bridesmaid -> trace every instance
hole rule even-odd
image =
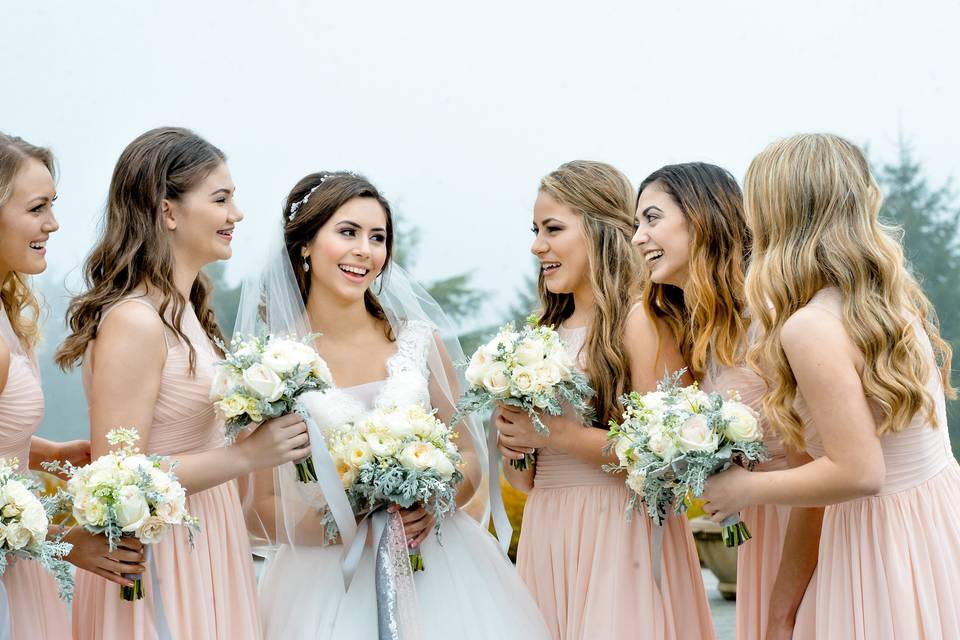
[[[646,177],[639,189],[634,242],[643,256],[648,278],[642,299],[647,312],[669,326],[689,367],[706,392],[738,392],[742,400],[761,413],[764,381],[745,364],[749,322],[746,311],[744,276],[749,258],[750,236],[745,223],[741,190],[730,173],[719,167],[701,162],[665,166]],[[740,513],[754,538],[738,550],[737,585],[737,639],[744,640],[785,637],[801,638],[812,632],[813,616],[812,597],[803,598],[816,562],[822,510],[752,504]],[[757,468],[761,472],[788,468],[788,456],[803,464],[810,458],[794,449],[787,450],[763,420],[764,439],[773,458]],[[790,520],[793,534],[786,554],[782,554]],[[795,634],[794,623],[802,598],[804,603]]]
[[[810,134],[792,137],[772,144],[752,161],[745,180],[746,217],[754,237],[754,257],[746,281],[747,299],[763,330],[750,354],[771,389],[763,401],[767,416],[788,444],[805,448],[815,460],[796,468],[759,474],[734,467],[708,482],[707,507],[717,521],[752,504],[826,505],[816,576],[816,638],[886,639],[960,638],[960,513],[960,469],[950,450],[944,395],[954,395],[949,382],[951,351],[939,334],[933,309],[907,268],[894,232],[878,220],[882,196],[861,150],[840,137]]]
[[[0,333],[0,458],[19,458],[21,472],[40,469],[42,461],[66,460],[78,465],[89,463],[89,443],[85,441],[55,443],[33,435],[44,416],[44,401],[35,349],[40,338],[39,322],[40,305],[28,283],[27,276],[42,273],[46,268],[46,242],[59,227],[53,212],[53,203],[56,198],[54,157],[49,150],[29,143],[20,138],[0,134]],[[2,579],[10,619],[0,619],[0,637],[7,633],[15,640],[59,640],[70,636],[68,605],[59,599],[55,581],[36,562],[19,559],[8,565]],[[105,537],[87,535],[81,530],[72,530],[65,539],[75,545],[66,560],[120,584],[131,583],[119,573],[138,573],[140,554],[137,550],[119,549],[110,553]],[[53,526],[50,534],[60,534],[59,527]]]
[[[67,315],[71,332],[56,354],[62,368],[82,363],[90,416],[92,453],[96,457],[108,451],[105,434],[117,426],[135,426],[146,453],[168,455],[178,463],[177,473],[187,492],[187,510],[199,518],[202,530],[192,548],[184,531],[176,530],[149,550],[144,599],[133,603],[120,600],[116,586],[88,572],[78,572],[73,620],[74,638],[113,638],[240,639],[261,637],[253,567],[235,477],[304,457],[309,451],[304,424],[292,415],[268,422],[230,450],[224,447],[223,427],[209,398],[213,363],[219,354],[212,340],[223,338],[210,304],[211,287],[201,267],[230,257],[233,228],[243,217],[234,200],[235,188],[223,152],[189,130],[161,127],[142,134],[124,149],[113,173],[102,235],[84,265],[88,290],[73,300]]]
[[[625,519],[629,496],[622,477],[604,472],[601,466],[615,459],[605,453],[608,420],[620,417],[619,397],[629,390],[652,391],[663,371],[685,366],[665,324],[652,320],[638,303],[638,258],[630,244],[634,214],[634,192],[626,176],[611,166],[599,162],[577,161],[564,164],[542,180],[533,215],[534,240],[531,250],[540,262],[539,291],[542,323],[555,326],[595,388],[596,423],[583,424],[571,417],[545,418],[551,432],[547,438],[536,433],[527,414],[504,407],[494,416],[503,456],[514,460],[537,447],[537,465],[523,472],[505,464],[504,471],[512,485],[528,494],[518,552],[518,569],[540,607],[554,638],[565,640],[624,637],[700,640],[714,635],[697,557],[686,518],[673,516],[666,521],[661,554],[655,557],[651,521],[643,516]],[[660,584],[654,579],[657,564],[663,569]]]

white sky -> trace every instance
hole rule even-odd
[[[802,131],[829,130],[870,145],[874,158],[888,159],[902,130],[936,183],[957,174],[960,143],[960,47],[956,33],[960,3],[924,1],[690,2],[341,2],[44,2],[0,2],[0,129],[52,147],[60,160],[59,232],[50,243],[48,281],[62,281],[90,249],[114,162],[125,145],[143,130],[166,124],[189,126],[227,152],[246,219],[240,226],[228,272],[234,281],[254,266],[257,241],[277,219],[284,194],[303,174],[314,170],[348,168],[366,173],[422,233],[416,275],[427,280],[468,270],[489,290],[514,288],[529,268],[530,212],[539,177],[564,161],[576,158],[606,160],[623,169],[635,183],[662,164],[699,159],[721,164],[741,178],[751,157],[775,138]],[[485,315],[504,309],[511,295],[492,295]]]

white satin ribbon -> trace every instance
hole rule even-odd
[[[491,510],[491,517],[499,544],[505,556],[510,546],[513,534],[513,528],[506,513],[500,486],[500,476],[501,458],[497,444],[497,431],[494,425],[494,412],[491,416],[488,426],[488,471],[489,495]]]
[[[12,636],[12,626],[11,615],[5,585],[2,577],[0,577],[0,640],[11,640]],[[7,568],[9,569],[9,564]]]
[[[162,600],[162,595],[160,590],[158,572],[155,560],[155,555],[151,551],[151,545],[147,545],[144,553],[147,561],[151,577],[150,584],[151,592],[154,603],[154,621],[157,634],[159,640],[172,640],[172,636],[166,618]]]

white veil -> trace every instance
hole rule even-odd
[[[282,545],[320,546],[325,542],[320,513],[327,503],[318,483],[298,483],[293,465],[282,465],[274,469],[263,471],[241,484],[245,513],[255,553],[268,558]],[[435,300],[401,267],[392,263],[372,288],[381,304],[396,335],[405,322],[423,322],[433,328],[435,337],[427,356],[432,401],[441,419],[448,423],[460,394],[462,378],[453,365],[465,359],[454,327]],[[278,228],[270,241],[259,272],[243,282],[235,333],[244,335],[267,333],[302,337],[312,333],[291,263],[284,244],[282,229]],[[468,418],[451,427],[460,433],[458,444],[468,464],[476,464],[479,473],[464,473],[478,478],[473,494],[466,503],[460,495],[461,508],[485,527],[491,515],[491,499],[496,530],[504,551],[512,533],[500,498],[496,453],[492,460],[483,428],[477,421]]]

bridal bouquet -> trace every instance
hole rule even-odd
[[[78,524],[93,533],[106,535],[112,550],[122,536],[133,536],[145,544],[159,543],[175,525],[185,526],[192,543],[192,535],[199,530],[199,520],[189,515],[185,507],[185,491],[170,466],[169,471],[162,468],[167,457],[143,455],[134,445],[140,436],[135,429],[118,428],[107,433],[108,443],[115,449],[82,467],[58,463],[45,464],[49,471],[63,471],[69,478],[64,498],[72,507],[72,514]],[[144,590],[139,576],[129,575],[135,581],[132,587],[121,586],[121,599],[129,601],[143,599]]]
[[[372,410],[352,422],[327,430],[327,445],[355,514],[367,515],[388,504],[396,504],[406,509],[419,502],[435,518],[438,532],[443,518],[456,510],[456,487],[464,478],[460,471],[461,457],[455,444],[455,434],[429,411],[419,404]],[[424,568],[422,556],[417,548],[410,552],[411,567],[415,572]],[[336,525],[328,513],[325,522],[328,541],[337,537]]]
[[[11,558],[33,559],[56,580],[60,597],[69,602],[73,593],[73,577],[68,564],[63,558],[72,548],[70,544],[56,540],[47,540],[49,520],[57,511],[57,501],[49,498],[39,499],[40,487],[34,479],[17,473],[19,462],[18,458],[0,459],[0,578],[4,573]]]
[[[570,404],[583,421],[593,420],[593,412],[588,401],[594,394],[585,376],[576,369],[574,363],[558,333],[550,327],[539,325],[535,316],[531,316],[525,325],[517,331],[511,322],[504,326],[492,340],[478,348],[469,361],[465,374],[469,387],[458,403],[457,412],[452,421],[455,425],[462,416],[499,403],[515,406],[526,411],[531,418],[538,433],[548,436],[549,430],[537,413],[542,410],[554,416],[563,414],[563,402]],[[518,469],[525,469],[534,463],[534,457],[528,454],[524,459],[511,461],[511,465]]]
[[[646,512],[655,523],[662,524],[671,505],[678,514],[687,511],[689,496],[699,497],[709,476],[725,469],[737,461],[750,468],[768,458],[757,416],[751,408],[734,398],[725,401],[718,393],[706,394],[696,384],[685,387],[680,385],[682,370],[658,383],[657,391],[641,394],[633,392],[621,400],[625,408],[622,425],[611,420],[609,436],[611,447],[618,457],[619,464],[606,466],[605,471],[627,471],[626,485],[632,492],[629,508]],[[723,538],[727,546],[738,546],[751,538],[746,525],[735,517],[724,523]]]
[[[210,396],[218,412],[225,419],[225,433],[228,444],[234,442],[239,433],[250,425],[300,410],[296,402],[297,395],[307,391],[322,391],[332,386],[332,376],[326,363],[308,343],[314,336],[308,336],[302,341],[270,335],[262,338],[251,336],[244,340],[235,337],[233,349],[227,349],[223,344],[219,345],[225,354],[224,359],[217,363]],[[302,482],[316,482],[317,477],[311,457],[295,463],[298,479]]]

